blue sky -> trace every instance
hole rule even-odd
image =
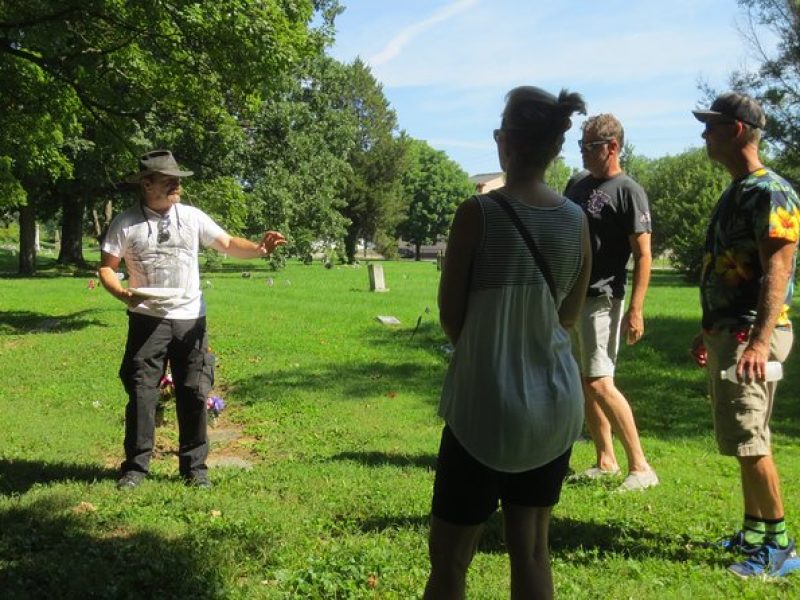
[[[721,91],[726,88],[728,74],[737,68],[757,66],[753,52],[739,30],[747,27],[746,15],[734,0],[342,0],[346,11],[337,18],[337,37],[330,54],[347,63],[358,56],[368,63],[396,112],[401,129],[445,152],[471,175],[499,170],[491,133],[498,126],[505,93],[515,85],[532,84],[556,93],[563,87],[582,93],[589,104],[589,114],[612,112],[620,119],[637,153],[654,158],[702,145],[700,125],[689,112],[702,100],[697,82],[705,81]],[[577,116],[563,149],[563,157],[571,167],[581,166],[577,143],[583,116]]]

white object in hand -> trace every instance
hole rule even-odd
[[[139,288],[128,288],[129,291],[135,295],[153,299],[166,299],[181,296],[184,292],[184,288],[166,288],[144,287]]]
[[[783,375],[782,363],[775,361],[768,361],[766,364],[766,374],[765,381],[769,382],[773,381],[777,381],[781,379]],[[735,364],[724,370],[720,371],[720,375],[721,379],[730,381],[734,383],[740,383],[737,377],[736,371],[737,365]]]

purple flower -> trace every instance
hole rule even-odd
[[[207,399],[207,410],[211,412],[216,416],[220,414],[225,408],[225,403],[221,397],[217,396],[212,396]]]

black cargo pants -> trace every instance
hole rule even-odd
[[[170,365],[175,389],[179,439],[179,471],[182,476],[189,477],[207,470],[206,462],[208,451],[206,399],[213,385],[214,373],[214,357],[209,353],[205,316],[198,319],[166,319],[128,312],[129,326],[125,353],[119,373],[129,398],[125,414],[125,460],[121,467],[123,472],[131,471],[148,472],[155,438],[155,414],[159,398],[159,385],[167,359]]]

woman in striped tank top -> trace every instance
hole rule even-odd
[[[503,510],[506,544],[511,562],[511,596],[515,598],[551,598],[553,591],[548,545],[550,513],[558,501],[573,442],[579,437],[583,420],[583,399],[578,368],[572,356],[567,330],[575,322],[586,293],[591,264],[588,227],[581,209],[543,184],[546,167],[559,155],[573,112],[585,113],[585,104],[580,95],[563,91],[556,97],[538,88],[525,86],[509,91],[500,128],[494,131],[500,164],[507,176],[504,188],[468,199],[458,208],[451,227],[439,294],[440,317],[443,329],[455,348],[442,390],[439,412],[445,423],[440,447],[434,488],[429,546],[431,570],[424,598],[464,598],[467,571],[484,524],[500,504]]]

